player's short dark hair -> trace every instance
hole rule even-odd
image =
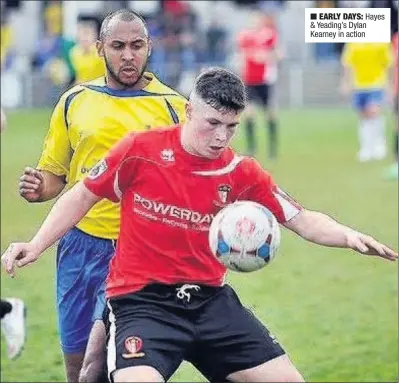
[[[247,101],[247,97],[244,83],[242,81],[237,75],[225,69],[217,67],[213,67],[206,70],[199,75],[195,81],[193,92],[197,95],[207,104],[220,111],[229,111],[240,112],[245,108]]]
[[[101,25],[100,32],[100,40],[103,41],[109,33],[109,25],[111,21],[115,18],[117,18],[122,21],[128,22],[133,21],[138,19],[141,20],[144,26],[146,35],[149,36],[148,30],[145,19],[141,15],[134,11],[127,9],[119,9],[121,10],[114,11],[108,14],[104,19]]]

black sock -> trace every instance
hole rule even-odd
[[[254,127],[254,122],[252,118],[251,118],[246,121],[245,126],[247,141],[247,149],[249,153],[254,153],[255,151],[255,146]]]
[[[277,156],[277,123],[274,119],[269,119],[268,121],[269,141],[269,158],[276,158]]]
[[[7,314],[12,311],[12,306],[8,301],[2,300],[0,302],[0,319],[4,319],[2,318]]]
[[[395,137],[394,148],[395,152],[394,154],[396,159],[398,160],[399,158],[399,137],[398,132],[395,133]]]

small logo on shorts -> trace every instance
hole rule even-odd
[[[127,359],[143,357],[145,353],[139,351],[142,349],[143,345],[143,341],[138,337],[132,336],[127,338],[126,338],[125,342],[124,342],[127,353],[122,354],[123,358]]]

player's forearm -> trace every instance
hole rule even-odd
[[[317,244],[332,247],[338,247],[345,248],[348,246],[347,235],[352,229],[339,223],[330,217],[322,213],[314,211],[304,210],[291,220],[285,226],[299,235],[306,240]]]
[[[41,253],[54,244],[57,240],[82,219],[94,204],[100,200],[100,198],[91,193],[84,185],[81,181],[67,192],[56,202],[36,235],[32,238],[31,243],[37,248],[39,253]]]
[[[51,200],[58,196],[64,189],[66,184],[64,176],[58,176],[46,170],[42,170],[41,172],[43,176],[44,180],[44,185],[43,189],[40,193],[40,196],[38,202],[43,202]]]
[[[344,65],[342,71],[343,71],[342,73],[341,82],[341,86],[350,86],[351,84],[352,74],[350,69],[348,66]]]

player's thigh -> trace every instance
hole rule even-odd
[[[103,292],[103,286],[108,270],[108,264],[114,252],[112,241],[92,237],[73,227],[60,241],[57,251],[57,306],[61,343],[64,353],[77,353],[85,350],[93,322],[93,315],[97,302],[98,293]]]
[[[121,376],[118,371],[135,367],[148,366],[158,371],[165,381],[170,378],[180,365],[188,348],[194,337],[194,328],[184,319],[175,314],[173,310],[161,304],[148,303],[140,299],[135,298],[135,294],[131,294],[122,298],[108,300],[109,315],[107,329],[107,369],[111,379],[114,375]]]
[[[148,366],[137,366],[135,367],[130,367],[115,371],[113,375],[112,381],[115,383],[120,383],[124,382],[128,383],[139,382],[163,382],[165,381],[162,375],[155,368]]]
[[[302,376],[293,364],[287,355],[283,355],[254,367],[248,369],[235,372],[231,374],[227,377],[227,380],[235,382],[303,382],[304,380]]]
[[[248,104],[244,112],[244,118],[255,118],[258,112],[258,111],[262,109],[262,96],[260,90],[260,86],[258,85],[248,85],[246,88],[248,99]]]
[[[236,294],[229,286],[225,286],[219,294],[209,304],[200,319],[200,323],[197,327],[199,334],[198,339],[200,339],[194,353],[190,355],[189,361],[195,365],[207,378],[213,381],[223,381],[232,373],[253,368],[286,354],[276,339],[260,321],[253,315],[251,311],[243,307]]]

